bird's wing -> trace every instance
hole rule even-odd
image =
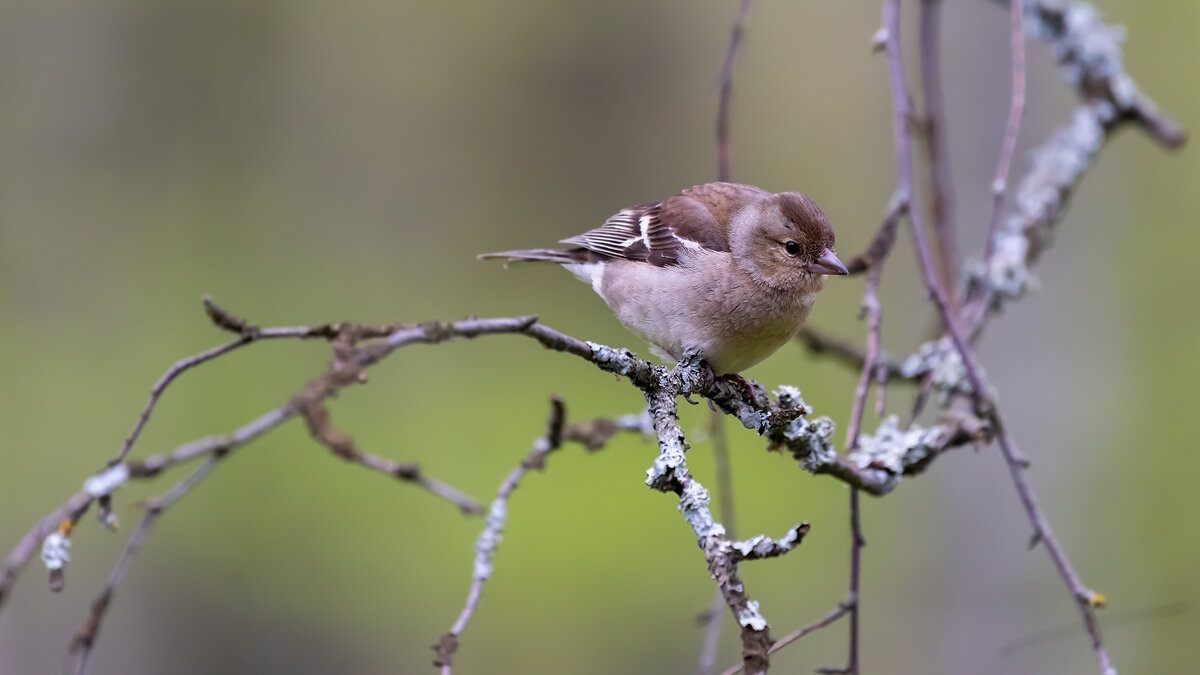
[[[712,183],[688,189],[663,201],[623,209],[599,227],[561,242],[582,247],[605,256],[647,263],[657,266],[670,266],[678,264],[682,252],[689,249],[695,250],[730,251],[728,228],[734,214],[750,201],[771,196],[765,191],[752,186],[728,183]]]

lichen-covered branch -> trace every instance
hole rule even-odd
[[[452,673],[452,658],[459,645],[459,638],[477,607],[484,583],[493,573],[492,561],[501,541],[507,518],[507,504],[512,493],[529,469],[542,470],[549,455],[562,447],[564,442],[578,442],[589,452],[600,451],[612,436],[621,431],[647,432],[642,416],[632,415],[615,420],[600,418],[589,422],[567,425],[565,404],[555,395],[551,400],[551,409],[545,434],[536,440],[530,453],[512,470],[501,484],[485,519],[485,525],[474,546],[475,556],[471,585],[466,603],[450,630],[441,636],[432,647],[435,653],[434,666],[439,667],[443,675]]]
[[[1001,220],[988,246],[992,254],[972,271],[970,281],[977,299],[969,320],[976,331],[989,311],[997,311],[1005,301],[1020,297],[1036,283],[1029,269],[1049,244],[1055,226],[1061,221],[1074,188],[1090,168],[1106,141],[1128,122],[1136,123],[1166,148],[1175,149],[1184,146],[1188,136],[1174,119],[1160,110],[1124,69],[1119,45],[1125,34],[1122,28],[1105,24],[1098,10],[1088,3],[1045,0],[1025,0],[1025,32],[1045,42],[1058,62],[1065,81],[1076,89],[1082,100],[1069,122],[1031,153],[1028,170],[1020,182],[1012,200],[1013,211]]]
[[[715,579],[726,604],[741,628],[743,667],[747,673],[766,673],[769,667],[768,651],[772,643],[767,622],[759,610],[759,603],[749,597],[737,571],[740,561],[777,556],[793,549],[808,530],[808,523],[801,523],[794,527],[781,539],[773,540],[762,535],[742,542],[731,541],[725,537],[725,528],[713,518],[708,490],[689,474],[685,456],[688,446],[678,422],[676,397],[684,392],[659,386],[644,391],[661,452],[647,472],[646,484],[662,492],[673,492],[679,496],[679,509],[696,535],[698,544],[704,553],[710,575]],[[691,364],[684,363],[674,371],[688,370]]]

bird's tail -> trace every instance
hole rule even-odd
[[[536,249],[516,250],[479,254],[476,259],[506,259],[505,264],[514,262],[533,261],[548,261],[562,264],[596,262],[600,257],[595,253],[583,248],[575,248],[573,249]]]

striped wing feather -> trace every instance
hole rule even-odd
[[[627,208],[615,214],[600,227],[560,242],[581,247],[601,255],[664,266],[677,265],[682,252],[689,249],[698,250],[729,251],[728,226],[737,210],[749,201],[769,196],[767,192],[756,187],[729,183],[711,183],[688,189],[664,201]]]

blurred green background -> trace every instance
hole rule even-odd
[[[476,252],[547,244],[598,224],[613,211],[713,179],[716,78],[736,3],[650,1],[389,3],[116,0],[73,3],[11,0],[0,5],[0,536],[3,551],[119,448],[153,382],[170,362],[224,340],[199,310],[202,293],[262,325],[435,319],[532,313],[571,335],[644,351],[588,289],[552,266],[508,270],[473,260]],[[1122,673],[1190,673],[1200,661],[1200,549],[1193,484],[1200,466],[1190,421],[1200,369],[1195,350],[1200,159],[1193,150],[1170,156],[1129,130],[1107,147],[1038,270],[1045,291],[1009,308],[981,346],[1048,513],[1086,582],[1109,596],[1105,634]],[[335,460],[294,422],[235,455],[158,523],[117,595],[96,651],[96,673],[429,673],[430,645],[457,617],[470,581],[473,541],[483,523],[420,491]],[[691,673],[703,634],[693,621],[712,596],[702,557],[671,499],[641,484],[655,445],[625,437],[595,456],[570,447],[516,491],[494,573],[455,660],[460,673]],[[873,673],[1087,673],[1095,668],[1073,605],[1043,551],[1025,552],[1029,529],[997,452],[956,452],[882,501],[865,501],[864,668]],[[753,16],[734,91],[734,178],[776,190],[803,189],[825,207],[847,255],[866,245],[894,186],[884,62],[867,49],[879,21],[877,3],[760,3]],[[485,501],[542,431],[549,393],[561,393],[574,420],[636,412],[643,400],[629,385],[519,337],[406,348],[333,404],[334,421],[370,451],[407,461]],[[829,479],[810,477],[746,432],[731,428],[740,532],[778,534],[802,518],[814,525],[801,551],[742,570],[777,636],[818,617],[844,597],[847,566],[846,491]],[[1007,15],[991,2],[946,3],[945,71],[953,162],[964,242],[978,245],[1008,99]],[[240,425],[295,393],[329,358],[322,343],[257,344],[187,375],[169,391],[134,453],[137,457]],[[75,536],[65,593],[49,594],[40,562],[33,560],[0,617],[0,672],[18,674],[59,672],[66,645],[140,515],[136,501],[164,490],[178,473],[119,491],[120,537],[105,533],[90,515]],[[1199,126],[1200,3],[1101,1],[1108,17],[1129,27],[1126,64],[1146,90],[1193,131]],[[844,428],[856,375],[788,347],[749,373],[770,387],[792,382]],[[885,345],[903,355],[933,324],[903,237],[885,278]],[[1030,102],[1018,160],[1067,116],[1074,102],[1041,45],[1030,43]],[[779,673],[843,663],[846,626],[838,624],[775,657]],[[858,340],[859,281],[831,281],[810,321]],[[714,486],[703,407],[684,410],[694,474]],[[738,661],[737,637],[727,625],[718,663]],[[1047,638],[1012,652],[1003,647],[1033,633]],[[908,394],[894,387],[890,407],[905,411]],[[914,38],[913,2],[904,27]]]

